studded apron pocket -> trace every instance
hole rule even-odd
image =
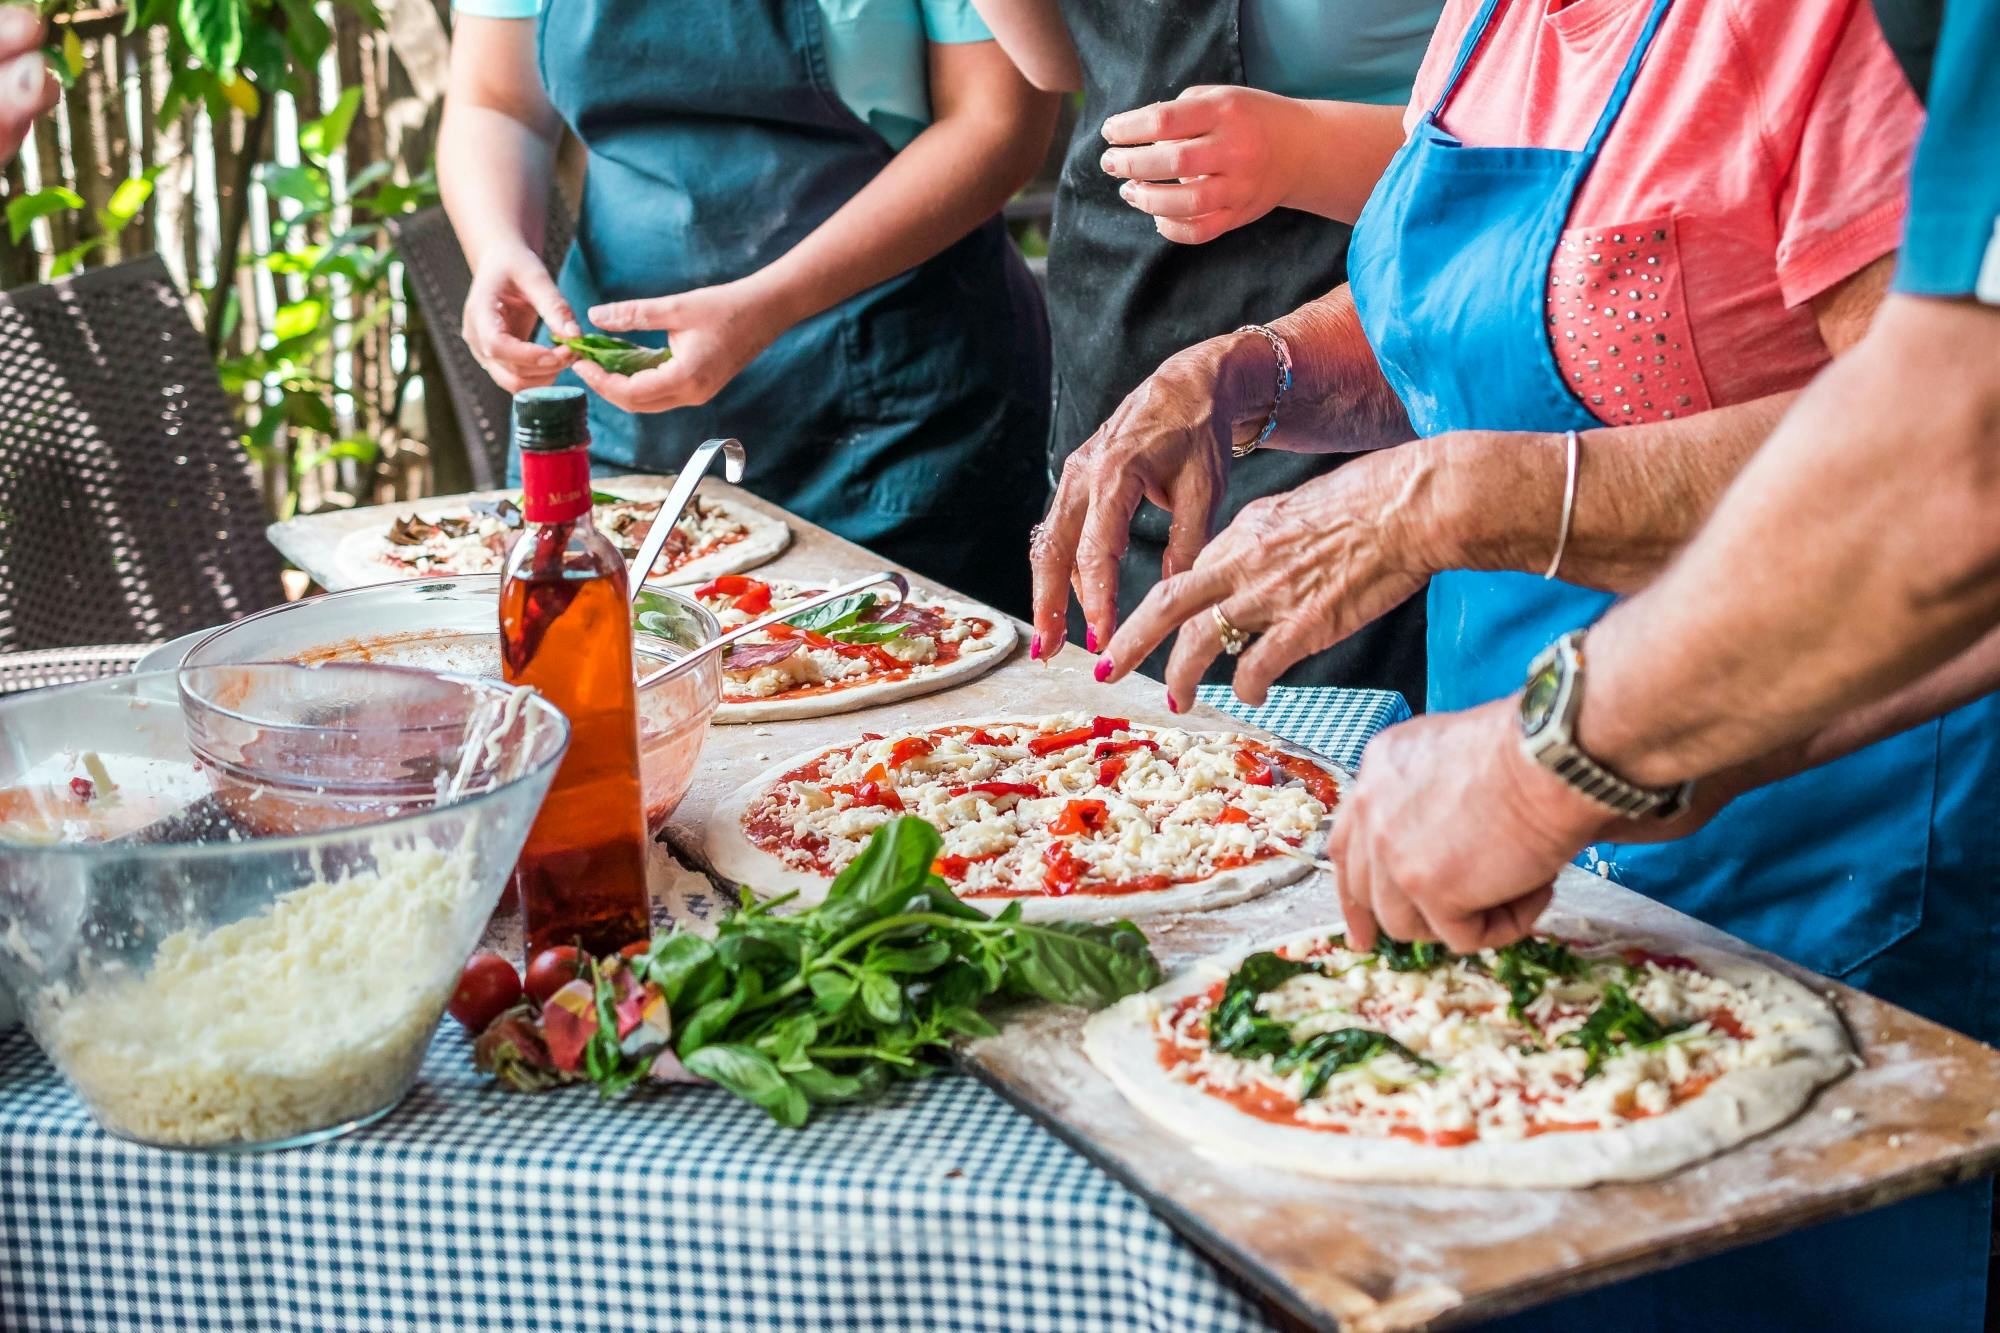
[[[1700,368],[1683,293],[1673,217],[1668,216],[1631,223],[1564,229],[1558,241],[1545,290],[1548,329],[1556,363],[1575,397],[1599,420],[1612,427],[1672,419],[1709,410],[1712,405]]]

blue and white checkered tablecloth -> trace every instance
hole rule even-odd
[[[309,1333],[354,1330],[865,1330],[1138,1330],[1177,1333],[1265,1328],[1258,1306],[1132,1194],[972,1079],[947,1076],[901,1089],[883,1103],[824,1114],[804,1131],[789,1131],[720,1091],[673,1090],[600,1105],[582,1088],[530,1097],[494,1090],[470,1068],[464,1037],[446,1023],[410,1098],[384,1121],[338,1141],[286,1153],[246,1156],[161,1152],[101,1133],[22,1030],[0,1037],[0,1326],[14,1333],[179,1330]],[[1205,699],[1351,765],[1372,732],[1408,714],[1399,696],[1330,690],[1279,690],[1260,711],[1203,692]]]

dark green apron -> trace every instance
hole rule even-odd
[[[938,579],[1019,610],[1024,601],[1026,532],[1046,501],[1040,456],[1048,408],[1044,315],[1032,282],[996,217],[932,259],[790,329],[706,405],[638,416],[592,400],[593,459],[614,467],[655,472],[676,468],[695,444],[710,436],[737,435],[750,447],[746,483],[753,492]],[[894,156],[889,145],[840,101],[829,79],[817,0],[549,0],[540,21],[541,69],[549,99],[589,152],[577,239],[559,279],[579,315],[598,302],[665,295],[740,278],[776,260],[863,188]]]

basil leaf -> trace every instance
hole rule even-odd
[[[658,985],[671,1011],[680,1004],[692,981],[704,969],[712,967],[715,960],[715,946],[700,936],[679,929],[656,938],[646,953],[635,962],[635,970],[640,979]]]
[[[909,948],[881,948],[871,949],[865,965],[873,972],[918,974],[931,972],[943,965],[952,955],[952,945],[941,939],[934,939]]]
[[[1510,998],[1509,1012],[1515,1019],[1525,1021],[1525,1010],[1539,998],[1549,981],[1560,978],[1571,978],[1583,974],[1585,962],[1561,942],[1532,936],[1494,951],[1493,976],[1508,990]]]
[[[879,972],[866,972],[860,978],[859,991],[863,1009],[878,1022],[888,1026],[898,1025],[904,1020],[905,1010],[901,988],[892,976]]]
[[[941,889],[943,882],[929,870],[943,846],[939,832],[919,818],[903,817],[891,821],[873,834],[861,853],[835,877],[821,906],[814,911],[815,923],[828,937],[843,935],[862,925],[907,909],[914,899],[930,900],[933,880]]]
[[[1605,986],[1603,998],[1581,1027],[1559,1038],[1557,1045],[1584,1049],[1589,1057],[1585,1073],[1586,1079],[1599,1073],[1605,1061],[1619,1054],[1619,1048],[1650,1044],[1684,1029],[1686,1024],[1665,1025],[1644,1010],[1622,985],[1610,983]]]
[[[862,591],[787,618],[786,623],[797,627],[830,634],[833,630],[857,623],[860,615],[876,604],[875,594]]]
[[[1055,1003],[1096,1008],[1158,984],[1163,971],[1149,949],[1145,936],[1129,920],[1111,923],[1063,922],[1013,926],[1015,949],[1005,973],[1005,988],[1014,994],[1029,995]]]
[[[1390,970],[1398,972],[1424,971],[1454,961],[1455,955],[1435,941],[1420,941],[1405,943],[1383,936],[1378,939],[1374,954]]]
[[[792,1082],[815,1104],[828,1105],[856,1102],[869,1099],[880,1094],[889,1084],[891,1076],[885,1066],[878,1064],[863,1065],[853,1074],[842,1074],[815,1064],[791,1073]]]
[[[823,632],[835,641],[852,644],[880,644],[900,638],[908,627],[899,623],[866,622],[842,626]]]
[[[1275,1072],[1288,1073],[1301,1068],[1308,1070],[1306,1085],[1301,1095],[1301,1101],[1313,1099],[1322,1090],[1334,1074],[1345,1068],[1368,1062],[1381,1055],[1391,1053],[1402,1056],[1427,1074],[1437,1070],[1435,1063],[1416,1055],[1395,1039],[1382,1032],[1359,1028],[1345,1028],[1316,1035],[1303,1041],[1277,1057],[1272,1064]]]
[[[738,975],[735,986],[726,994],[704,1004],[695,1010],[676,1042],[676,1050],[686,1064],[691,1053],[712,1041],[744,1007],[757,1001],[763,994],[762,978],[754,971],[745,971]]]
[[[858,984],[854,978],[843,972],[822,970],[811,973],[808,979],[809,988],[813,993],[818,1011],[829,1017],[839,1017],[857,997]]]
[[[642,589],[633,601],[633,627],[636,632],[666,641],[684,649],[698,646],[702,636],[696,616],[689,608],[676,600],[658,593]]]
[[[734,1044],[717,1044],[703,1047],[681,1057],[689,1071],[711,1080],[743,1099],[763,1108],[779,1123],[789,1128],[796,1128],[804,1124],[809,1115],[807,1098],[770,1059],[750,1047]]]
[[[664,364],[672,356],[671,349],[645,347],[621,338],[597,333],[589,333],[573,337],[557,337],[554,341],[613,374],[632,375]]]

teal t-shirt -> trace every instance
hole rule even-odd
[[[830,79],[841,101],[899,151],[932,121],[928,87],[927,43],[959,44],[991,40],[991,33],[968,0],[816,0],[823,24],[823,41]],[[453,0],[458,14],[487,18],[532,19],[539,14],[543,0]]]
[[[1240,46],[1249,85],[1293,97],[1398,105],[1405,104],[1442,7],[1442,0],[1240,0]]]

